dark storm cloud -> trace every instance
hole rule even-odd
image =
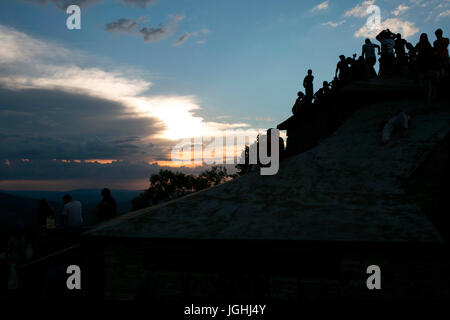
[[[110,22],[105,25],[105,31],[115,33],[137,34],[143,37],[144,41],[149,42],[156,42],[166,38],[172,34],[176,31],[178,26],[178,22],[182,20],[184,16],[176,15],[170,15],[170,20],[168,24],[161,24],[157,27],[142,27],[139,31],[135,32],[136,29],[142,21],[142,18],[137,20],[130,18],[121,18],[117,20]],[[186,38],[181,40],[180,44],[187,39],[188,35],[184,37]]]
[[[0,174],[3,180],[36,180],[43,179],[47,180],[60,179],[97,179],[101,180],[106,179],[140,179],[151,176],[151,174],[158,172],[160,168],[158,165],[150,165],[144,162],[138,162],[118,161],[106,164],[82,162],[51,160],[47,160],[41,159],[37,160],[32,160],[28,161],[16,160],[10,160],[7,166],[4,161],[0,162]]]
[[[154,118],[140,117],[127,113],[126,108],[120,103],[108,100],[75,93],[68,93],[63,91],[39,89],[11,90],[0,87],[0,158],[11,159],[29,158],[36,159],[131,159],[142,159],[159,154],[157,148],[146,139],[164,129],[163,125]]]
[[[145,41],[151,42],[155,42],[163,39],[167,37],[169,33],[167,27],[161,26],[157,28],[149,27],[142,28],[139,32],[143,37]]]
[[[138,31],[143,37],[146,42],[155,42],[164,39],[175,32],[178,26],[178,22],[182,20],[183,18],[182,16],[178,15],[174,16],[172,16],[170,23],[167,25],[162,25],[162,24],[158,27],[157,28],[151,27],[145,27]]]
[[[7,161],[0,159],[0,180],[55,180],[78,179],[95,179],[100,181],[109,180],[118,180],[125,179],[130,180],[147,178],[163,169],[171,169],[168,167],[159,165],[154,163],[150,164],[146,162],[120,161],[104,164],[96,162],[80,162],[42,159],[25,161],[19,159]],[[202,167],[183,167],[171,170],[181,171],[187,173],[198,174],[211,166],[204,166]]]
[[[113,33],[130,33],[134,32],[138,24],[134,19],[127,19],[123,18],[118,20],[107,23],[105,27],[105,31]]]

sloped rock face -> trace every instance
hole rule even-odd
[[[413,82],[407,79],[401,78],[397,79],[372,79],[368,81],[364,81],[352,82],[338,90],[332,92],[317,103],[305,108],[300,114],[293,116],[277,126],[281,130],[287,130],[287,156],[297,155],[316,147],[318,143],[327,138],[348,120],[351,115],[363,105],[369,102],[373,104],[380,102],[404,99],[420,99],[424,94],[421,88]]]
[[[402,99],[362,106],[333,134],[312,150],[285,160],[281,164],[278,174],[273,176],[260,176],[258,171],[219,186],[181,199],[126,215],[97,228],[86,234],[92,236],[156,238],[215,239],[261,239],[284,240],[334,241],[443,242],[442,237],[415,201],[404,190],[405,183],[429,157],[449,133],[450,109],[444,104],[433,110],[425,110],[423,101],[416,99]],[[395,114],[401,109],[412,116],[411,127],[406,131],[396,133],[388,145],[380,146],[381,127],[384,120]]]
[[[405,184],[405,188],[411,200],[419,204],[422,210],[430,219],[444,237],[448,243],[450,239],[450,217],[448,213],[450,210],[450,133],[446,138],[436,147],[428,158],[414,173]]]

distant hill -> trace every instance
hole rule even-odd
[[[101,189],[80,189],[63,192],[55,191],[0,191],[0,226],[11,225],[16,225],[22,223],[30,224],[35,222],[39,199],[47,199],[54,208],[57,215],[57,222],[62,208],[62,198],[64,194],[70,194],[74,200],[79,200],[83,206],[83,215],[87,224],[90,224],[92,220],[92,214],[96,206],[101,199]],[[128,213],[131,209],[131,202],[133,198],[139,195],[142,191],[126,190],[112,190],[111,192],[117,203],[119,214]]]
[[[27,197],[13,195],[4,193],[0,193],[0,226],[5,227],[16,226],[22,224],[26,224],[28,225],[37,223],[36,218],[38,205],[40,200]],[[57,203],[50,201],[50,204],[59,212],[61,206]]]

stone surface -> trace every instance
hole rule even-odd
[[[142,238],[213,239],[250,239],[340,241],[443,242],[442,237],[416,204],[407,199],[402,183],[426,160],[430,153],[444,138],[449,132],[450,109],[445,105],[433,110],[424,110],[424,102],[416,99],[406,100],[399,102],[394,101],[362,106],[332,135],[310,151],[282,161],[278,175],[261,177],[257,171],[225,184],[167,203],[125,215],[87,232],[86,236]],[[396,114],[400,109],[412,115],[411,129],[396,133],[388,145],[380,146],[381,127],[384,120]]]

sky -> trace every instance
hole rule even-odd
[[[333,78],[338,55],[360,54],[365,37],[375,37],[376,31],[366,28],[368,6],[375,5],[381,9],[381,28],[388,28],[403,35],[410,42],[416,44],[421,33],[425,31],[433,41],[435,30],[439,27],[449,36],[450,0],[418,0],[314,1],[266,0],[225,1],[197,0],[1,0],[0,6],[0,190],[36,189],[49,190],[84,188],[107,184],[123,189],[143,189],[148,183],[148,177],[162,168],[173,166],[171,152],[181,139],[227,135],[244,135],[250,137],[287,119],[307,70],[313,69],[315,90],[319,89],[322,82]],[[81,29],[68,30],[66,8],[70,3],[81,6]],[[201,169],[189,166],[179,169],[194,173]]]

